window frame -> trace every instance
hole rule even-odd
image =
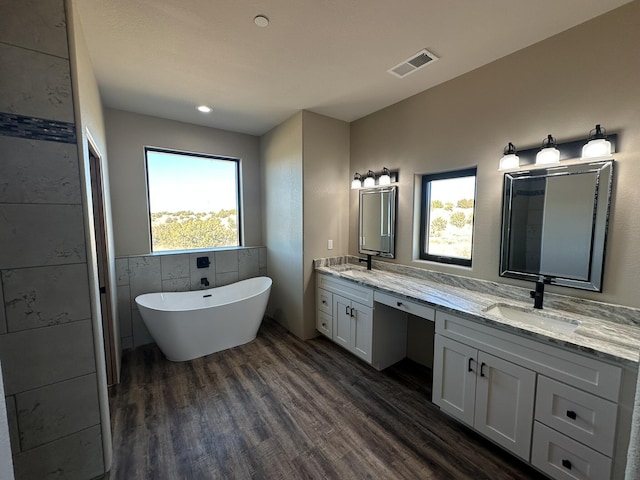
[[[205,250],[219,250],[244,247],[243,224],[242,184],[241,173],[241,160],[238,158],[202,153],[192,152],[158,147],[146,146],[144,148],[147,206],[147,211],[149,219],[149,228],[150,252],[153,254],[165,254],[179,252],[193,252]],[[230,161],[235,163],[236,187],[236,202],[237,206],[236,219],[238,239],[238,244],[234,246],[216,247],[190,248],[171,250],[162,250],[154,251],[153,246],[152,217],[150,195],[149,168],[149,163],[148,152],[153,152],[214,160]]]
[[[477,166],[432,174],[423,174],[421,177],[421,196],[419,248],[419,258],[423,260],[446,264],[468,267],[472,267],[474,236],[475,232],[477,180]],[[467,177],[474,176],[473,219],[471,237],[471,258],[467,259],[458,257],[453,257],[442,255],[436,255],[427,253],[428,247],[427,243],[430,226],[430,182],[437,180],[442,180]]]

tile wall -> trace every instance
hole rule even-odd
[[[267,275],[266,247],[247,247],[243,248],[208,251],[201,251],[197,253],[180,253],[122,257],[116,259],[118,311],[122,349],[133,348],[153,341],[143,322],[135,301],[135,297],[144,293],[186,291],[222,286],[252,277]],[[207,268],[197,268],[197,257],[208,257],[210,264]],[[201,278],[206,278],[209,283],[208,287],[202,286]]]
[[[82,195],[64,5],[63,0],[0,1],[0,353],[13,461],[16,479],[90,479],[104,473],[104,464],[91,310]]]

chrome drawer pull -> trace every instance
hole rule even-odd
[[[569,410],[566,412],[566,416],[571,419],[574,420],[576,420],[577,416],[576,412]]]

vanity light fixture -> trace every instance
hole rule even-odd
[[[597,124],[594,129],[591,130],[587,142],[582,149],[582,159],[590,159],[611,155],[611,143],[607,138],[606,133],[606,129],[601,128],[601,124]]]
[[[537,154],[535,164],[538,165],[544,165],[558,163],[560,160],[560,153],[556,146],[556,142],[554,137],[550,133],[543,142],[540,150]]]
[[[520,162],[516,149],[513,143],[509,142],[507,146],[505,147],[503,152],[503,156],[500,160],[499,165],[499,169],[500,171],[504,170],[515,169],[519,168]]]
[[[516,157],[516,150],[511,141],[504,150],[504,155],[500,161],[499,170],[515,169],[524,167],[556,164],[561,161],[578,159],[587,160],[609,156],[617,151],[618,133],[609,133],[598,124],[591,131],[587,140],[582,137],[581,139],[565,141],[558,144],[553,136],[548,135],[543,142],[542,147],[522,148],[518,149]],[[512,152],[518,161],[509,156]],[[392,182],[395,181],[392,172]]]
[[[369,170],[366,175],[364,179],[363,186],[366,188],[374,187],[375,185],[375,178],[376,180],[375,173],[371,170]]]
[[[351,189],[358,189],[362,187],[362,176],[357,172],[356,172],[351,183]]]
[[[378,179],[378,185],[389,185],[391,182],[391,173],[388,168],[384,167],[383,168],[382,173]]]

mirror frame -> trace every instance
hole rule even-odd
[[[541,275],[508,269],[508,265],[511,234],[511,208],[513,195],[514,181],[523,178],[550,177],[587,173],[594,173],[596,177],[596,187],[594,193],[594,212],[592,229],[592,239],[588,280],[584,280],[562,277],[551,277],[551,284],[580,289],[601,292],[603,279],[606,243],[612,192],[614,159],[611,160],[561,166],[514,172],[508,172],[504,174],[502,229],[500,260],[500,276],[531,281],[536,281]]]
[[[361,254],[373,255],[388,258],[395,258],[395,239],[396,221],[397,191],[397,186],[380,187],[365,189],[360,189],[359,194],[359,198],[358,249]],[[389,215],[389,227],[390,231],[389,236],[389,243],[390,247],[388,251],[369,250],[362,247],[363,216],[363,196],[368,194],[379,193],[384,193],[389,192],[389,200],[387,204]]]

